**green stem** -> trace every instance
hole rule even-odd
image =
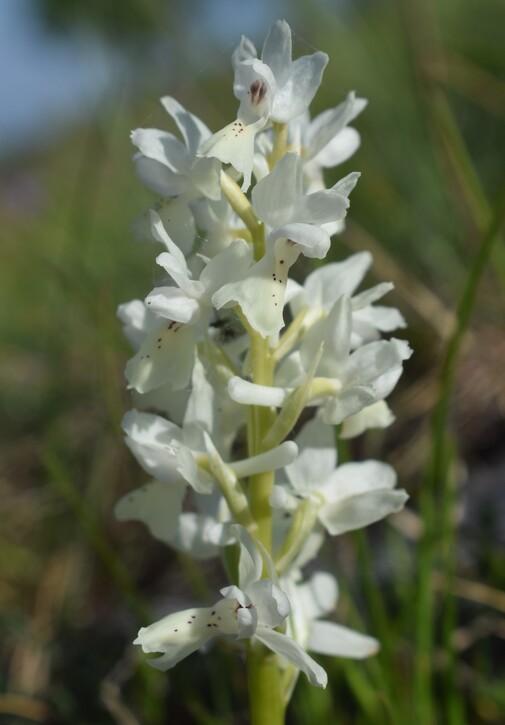
[[[269,168],[272,170],[279,159],[284,156],[287,150],[288,132],[288,124],[273,122],[274,140],[272,154],[269,157]]]
[[[238,185],[227,173],[222,171],[221,174],[221,188],[223,193],[235,212],[244,223],[250,232],[254,249],[254,255],[256,260],[260,259],[265,254],[264,225],[257,217],[250,202]]]
[[[251,716],[251,725],[283,725],[285,713],[281,672],[276,655],[261,645],[251,642],[248,653],[248,680]]]
[[[270,497],[274,482],[274,471],[270,471],[250,476],[249,495],[251,512],[258,525],[258,537],[270,554],[271,550],[271,514]],[[272,356],[268,347],[268,342],[255,332],[250,329],[251,347],[251,357],[253,382],[262,385],[272,385],[273,380],[274,364]],[[266,450],[261,443],[273,423],[275,412],[267,407],[259,406],[253,408],[253,424],[255,429],[252,438],[255,444],[255,450],[249,452],[250,456],[259,454]]]
[[[312,531],[317,520],[319,505],[309,499],[305,499],[300,505],[294,517],[289,531],[275,561],[276,569],[279,575],[282,575],[285,570],[291,565],[301,551]]]
[[[251,642],[248,649],[248,677],[251,717],[251,725],[283,725],[285,713],[284,689],[277,656],[259,643]],[[250,510],[257,525],[257,537],[270,555],[272,551],[272,512],[270,504],[270,497],[274,484],[274,471],[269,471],[249,477],[249,500]],[[262,385],[272,385],[273,381],[275,362],[267,341],[249,327],[247,320],[243,320],[250,337],[252,382]],[[249,420],[253,430],[247,433],[251,447],[249,451],[250,456],[259,454],[267,450],[262,443],[275,418],[275,410],[260,406],[252,406]]]

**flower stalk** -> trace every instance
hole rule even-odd
[[[259,58],[251,41],[244,37],[233,54],[235,96],[239,102],[236,119],[215,133],[170,96],[161,100],[182,138],[158,129],[136,129],[131,137],[138,150],[134,161],[141,180],[163,198],[148,214],[153,241],[164,249],[155,259],[166,279],[143,299],[121,305],[118,314],[134,353],[125,370],[138,407],[123,417],[126,444],[151,480],[125,495],[115,507],[117,519],[142,522],[156,539],[196,560],[221,557],[229,583],[210,604],[172,613],[140,630],[134,644],[160,656],[148,661],[155,669],[168,670],[218,637],[234,638],[246,651],[252,725],[281,725],[300,671],[314,687],[326,687],[328,674],[308,652],[359,659],[376,653],[378,641],[322,618],[335,610],[338,590],[333,575],[318,571],[307,577],[303,567],[315,557],[326,535],[335,536],[370,524],[403,507],[408,494],[397,488],[393,468],[376,460],[337,465],[333,425],[342,423],[348,438],[372,427],[385,427],[394,419],[384,400],[393,389],[411,352],[405,340],[381,340],[381,333],[405,326],[399,311],[374,304],[392,287],[386,283],[356,294],[372,258],[366,252],[315,270],[302,285],[288,277],[299,256],[322,260],[330,249],[331,235],[342,226],[359,173],[352,173],[327,190],[322,169],[355,150],[357,133],[348,126],[367,103],[350,92],[345,101],[311,121],[308,112],[329,57],[319,51],[292,61],[290,27],[280,20],[270,29]]]

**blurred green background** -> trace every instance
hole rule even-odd
[[[16,33],[4,30],[0,54],[0,221],[1,225],[0,306],[0,497],[1,722],[240,725],[247,722],[245,667],[224,643],[205,656],[193,656],[167,675],[150,669],[130,644],[138,628],[165,612],[198,600],[210,602],[225,581],[216,561],[200,567],[153,541],[140,525],[115,523],[111,511],[120,494],[147,480],[123,444],[119,421],[129,405],[122,370],[130,353],[115,316],[116,305],[150,291],[156,250],[130,236],[130,222],[154,200],[133,176],[129,131],[139,126],[169,127],[156,98],[170,93],[216,130],[234,118],[230,53],[243,32],[260,46],[271,21],[284,16],[293,28],[297,55],[324,49],[331,57],[313,112],[338,104],[352,88],[371,103],[355,124],[362,134],[361,150],[328,181],[355,169],[362,171],[345,233],[332,244],[333,259],[368,248],[376,260],[369,282],[392,280],[397,288],[389,300],[404,312],[415,354],[390,402],[398,419],[387,432],[370,432],[341,452],[342,458],[381,457],[394,465],[411,497],[406,511],[387,522],[326,544],[320,566],[336,574],[341,588],[338,621],[374,634],[383,642],[380,654],[368,662],[324,661],[331,679],[327,691],[313,690],[301,677],[289,713],[289,723],[499,725],[505,721],[505,376],[505,255],[499,230],[504,211],[505,69],[503,0],[378,0],[254,2],[242,6],[230,1],[92,0],[5,0],[0,21],[29,27],[26,68]],[[53,47],[60,53],[49,69],[46,53]]]

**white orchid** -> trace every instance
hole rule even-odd
[[[239,172],[243,174],[242,190],[246,191],[250,185],[253,167],[256,135],[265,128],[268,120],[285,124],[303,113],[309,106],[321,82],[323,72],[329,56],[319,51],[309,56],[303,56],[292,62],[292,50],[291,31],[286,21],[277,21],[271,28],[264,43],[261,60],[257,60],[255,46],[244,37],[233,55],[235,72],[234,92],[240,103],[237,118],[202,144],[200,151],[202,155],[214,157],[225,163],[229,163]]]
[[[183,196],[187,199],[201,197],[219,200],[221,193],[219,179],[219,164],[215,160],[198,158],[196,154],[203,141],[210,136],[210,131],[196,116],[187,111],[174,99],[168,96],[161,99],[161,103],[175,122],[184,139],[184,143],[171,133],[156,129],[137,129],[132,132],[131,137],[133,143],[139,150],[134,159],[137,172],[142,181],[150,188],[165,198]]]
[[[114,511],[116,518],[120,521],[140,521],[146,526],[153,537],[164,543],[197,559],[206,559],[220,555],[223,547],[233,542],[236,538],[230,533],[231,515],[223,498],[215,491],[208,495],[192,494],[191,503],[194,510],[183,510],[183,501],[187,496],[186,482],[174,481],[169,485],[164,482],[157,480],[148,483],[123,496],[116,505]]]
[[[318,379],[306,404],[321,406],[324,423],[336,425],[342,423],[345,419],[382,400],[394,389],[403,369],[403,362],[413,354],[406,340],[393,339],[368,343],[351,352],[352,319],[352,307],[350,298],[343,294],[334,304],[326,317],[315,324],[307,331],[299,350],[287,357],[279,369],[273,386],[257,385],[234,375],[229,381],[228,390],[233,400],[239,403],[281,407],[297,386],[305,380],[317,357],[317,363],[314,375]]]
[[[239,45],[234,51],[232,60],[237,77],[245,63],[256,64],[255,67],[266,75],[265,65],[275,81],[273,97],[270,102],[271,108],[269,113],[271,120],[282,123],[286,123],[297,117],[307,109],[314,97],[320,85],[323,72],[329,59],[325,53],[318,51],[309,56],[303,56],[293,61],[291,29],[285,20],[274,22],[268,33],[263,46],[260,65],[256,59],[257,53],[252,41],[243,36]]]
[[[309,319],[314,320],[327,314],[341,295],[351,295],[352,315],[352,328],[350,344],[353,350],[366,342],[379,339],[381,332],[390,332],[406,326],[405,320],[397,309],[373,304],[393,288],[392,283],[381,283],[359,294],[354,294],[372,263],[372,255],[365,251],[352,255],[343,261],[327,264],[315,270],[308,275],[303,286],[291,280],[289,305],[293,316],[310,311]]]
[[[325,187],[322,173],[324,168],[331,168],[343,163],[353,155],[360,145],[360,134],[348,125],[360,114],[367,104],[366,99],[357,98],[354,92],[350,92],[346,100],[334,108],[325,111],[311,120],[308,111],[301,115],[290,125],[290,140],[293,147],[298,150],[304,161],[304,174],[307,186],[311,191]]]
[[[158,215],[151,211],[153,234],[165,243],[168,251],[161,254],[155,260],[164,269],[177,285],[169,287],[163,286],[155,288],[146,299],[146,305],[154,312],[166,319],[187,324],[194,324],[199,321],[204,311],[212,309],[212,295],[222,287],[229,278],[240,277],[251,263],[252,253],[248,244],[243,240],[234,241],[205,265],[198,281],[192,280],[185,258],[178,247],[168,236]]]
[[[224,597],[210,607],[189,609],[169,615],[154,624],[140,630],[134,644],[140,644],[145,653],[162,652],[162,657],[148,661],[154,667],[164,670],[169,669],[217,636],[230,636],[239,640],[251,638],[258,641],[305,673],[312,684],[322,687],[326,686],[327,674],[292,638],[274,629],[282,625],[291,610],[287,596],[271,579],[262,578],[263,564],[262,557],[250,536],[242,527],[234,526],[235,534],[240,543],[240,552],[238,572],[238,585],[225,586],[220,592]]]
[[[212,492],[215,480],[202,464],[206,461],[209,454],[209,445],[204,431],[199,425],[188,423],[181,428],[160,416],[131,410],[123,417],[122,425],[126,435],[126,443],[139,463],[151,476],[167,484],[177,483],[183,480],[192,486],[196,492],[205,494]],[[265,453],[227,464],[238,478],[247,477],[266,470],[271,470],[283,467],[295,459],[298,451],[296,444],[292,442],[285,443]]]
[[[396,475],[393,468],[387,464],[374,460],[337,466],[337,457],[332,430],[317,418],[306,424],[296,439],[300,452],[297,459],[285,468],[288,481],[274,486],[271,502],[274,507],[295,512],[303,499],[308,499],[316,510],[318,519],[330,535],[336,535],[367,526],[402,508],[408,497],[405,491],[395,489]]]
[[[133,222],[131,226],[132,235],[137,239],[150,241],[156,243],[162,240],[153,236],[152,229],[151,212],[154,211],[158,214],[167,233],[172,238],[177,239],[179,247],[184,254],[190,254],[193,249],[197,232],[193,205],[202,200],[188,200],[185,195],[181,196],[164,198],[153,203],[150,209],[138,216]]]
[[[167,381],[177,390],[186,386],[193,368],[197,341],[206,331],[212,308],[212,297],[216,290],[223,286],[230,275],[240,277],[250,264],[252,251],[244,240],[236,240],[205,265],[199,280],[193,280],[184,255],[167,234],[158,215],[153,210],[151,214],[153,235],[166,246],[167,251],[158,256],[156,261],[173,279],[175,286],[156,287],[146,298],[145,305],[156,317],[149,317],[149,328],[136,354],[126,365],[126,376],[130,386],[140,393],[146,393]],[[202,332],[194,326],[200,322],[205,326]],[[150,323],[155,319],[160,323],[156,326]]]
[[[357,181],[359,174],[351,174],[332,188],[307,195],[303,191],[303,177],[302,162],[298,154],[288,153],[276,165],[273,171],[256,185],[252,193],[253,209],[269,230],[264,257],[250,267],[241,277],[218,290],[213,297],[213,304],[218,309],[233,302],[239,305],[252,328],[264,337],[276,337],[283,325],[284,300],[289,270],[300,254],[313,258],[323,258],[330,245],[330,237],[320,226],[326,222],[344,218],[349,204],[348,195]],[[263,300],[263,304],[258,306],[258,299]]]
[[[301,573],[296,570],[287,577],[281,579],[281,584],[291,603],[291,609],[287,622],[287,633],[305,649],[312,652],[337,657],[360,659],[376,654],[380,647],[379,642],[374,638],[357,632],[334,622],[320,619],[335,611],[338,598],[338,586],[335,577],[326,572],[315,571],[308,580],[302,581]]]
[[[243,223],[223,196],[220,201],[213,201],[202,199],[192,203],[193,216],[199,232],[201,242],[200,251],[206,258],[212,258],[238,238],[246,239],[250,237]]]
[[[251,59],[240,64],[235,73],[234,92],[240,103],[236,120],[226,126],[208,139],[201,145],[200,152],[203,156],[212,157],[218,159],[224,163],[230,163],[243,177],[242,190],[246,191],[250,186],[253,167],[255,141],[257,133],[265,127],[269,116],[276,86],[274,77],[270,69],[259,61]]]

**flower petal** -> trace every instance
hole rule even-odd
[[[186,177],[173,171],[158,161],[149,158],[139,153],[134,156],[135,171],[140,180],[150,189],[164,197],[175,197],[181,195],[187,191],[188,187],[188,181]]]
[[[167,484],[180,482],[182,478],[200,493],[207,494],[211,492],[214,484],[212,477],[205,471],[197,466],[192,452],[182,441],[183,433],[179,427],[160,416],[138,412],[134,410],[129,412],[123,417],[122,426],[126,433],[126,443],[142,467],[155,478]]]
[[[327,189],[303,196],[298,199],[291,218],[289,222],[300,222],[319,225],[343,219],[346,215],[349,204],[348,198],[337,191],[333,189]]]
[[[246,477],[270,470],[276,470],[290,464],[296,459],[298,452],[298,445],[293,441],[286,441],[267,452],[239,461],[230,463],[229,466],[235,473],[240,478]]]
[[[318,152],[313,161],[324,168],[332,168],[345,162],[356,152],[361,143],[361,138],[359,133],[353,128],[345,128],[336,136],[322,149]]]
[[[221,199],[221,187],[220,183],[221,165],[217,158],[199,158],[194,165],[191,171],[190,179],[193,187],[193,195],[202,196],[213,201],[217,201]]]
[[[325,670],[302,649],[296,642],[286,635],[271,629],[259,625],[253,638],[257,639],[270,649],[280,655],[291,664],[306,674],[307,677],[312,685],[325,688],[328,680]]]
[[[177,174],[181,173],[186,174],[190,165],[187,151],[183,144],[173,134],[157,129],[147,128],[139,128],[131,132],[131,139],[133,143],[145,157],[158,162]]]
[[[356,414],[348,417],[344,420],[340,434],[341,439],[349,439],[359,435],[369,428],[386,428],[394,422],[395,417],[386,402],[381,400],[363,409]]]
[[[321,83],[323,72],[329,60],[328,55],[320,51],[318,51],[309,56],[303,56],[293,61],[289,70],[289,77],[284,84],[276,75],[277,89],[274,99],[271,115],[272,120],[282,123],[286,123],[295,118],[308,108],[316,93]]]
[[[196,559],[203,560],[218,556],[224,547],[233,543],[233,538],[229,532],[229,524],[220,524],[215,518],[205,515],[192,512],[184,512],[179,517],[179,526],[170,544],[174,548]]]
[[[291,65],[292,49],[291,30],[288,24],[285,20],[279,20],[272,25],[265,39],[262,50],[262,61],[270,67],[274,75],[280,84],[285,83],[289,77],[289,70]]]
[[[229,163],[239,172],[243,174],[242,191],[247,191],[250,185],[254,158],[254,144],[256,135],[264,126],[267,118],[261,118],[256,122],[247,124],[238,118],[233,122],[229,124],[208,139],[202,146],[200,150],[201,155],[217,158],[224,163]]]
[[[167,670],[173,667],[186,657],[207,643],[217,632],[215,628],[207,627],[207,609],[196,608],[173,613],[147,627],[141,628],[134,643],[142,646],[142,650],[146,653],[155,652],[164,652],[163,656],[156,659],[147,660],[149,664],[157,669]]]
[[[337,379],[342,376],[349,358],[350,342],[352,327],[352,314],[350,297],[343,295],[336,300],[327,317],[309,329],[302,343],[300,350],[301,359],[305,369],[309,368],[313,358],[313,350],[320,348],[321,342],[325,343],[323,354],[317,370],[316,375]]]
[[[234,401],[242,404],[280,407],[289,395],[290,390],[283,388],[258,385],[245,380],[234,375],[228,382],[228,392],[230,396]]]
[[[175,535],[178,527],[183,498],[186,490],[186,483],[179,481],[168,484],[157,480],[132,491],[121,498],[113,510],[118,521],[139,521],[145,524],[153,536],[164,543],[169,543]]]
[[[132,347],[136,350],[140,347],[147,333],[160,326],[161,320],[147,309],[143,301],[139,300],[133,300],[133,301],[119,305],[117,311],[117,316],[123,324],[123,331]]]
[[[372,385],[377,399],[385,398],[393,389],[401,374],[403,361],[409,359],[413,352],[406,341],[393,338],[391,340],[371,343],[357,349],[351,356],[349,360],[349,382],[361,385]]]
[[[177,284],[183,288],[184,283],[189,277],[189,272],[184,254],[178,246],[172,240],[166,231],[159,215],[156,211],[150,210],[151,228],[153,237],[164,245],[168,251],[162,254],[157,257],[157,263],[164,267]]]
[[[315,307],[322,307],[329,311],[332,306],[341,295],[352,295],[361,282],[372,262],[372,255],[368,252],[361,252],[351,256],[342,262],[331,263],[323,265],[308,275],[303,286],[308,304]]]
[[[147,335],[136,355],[128,361],[125,371],[125,375],[129,385],[140,393],[145,393],[170,381],[175,391],[186,387],[191,375],[195,351],[194,327],[170,320]]]
[[[200,281],[203,285],[205,290],[205,298],[208,298],[210,304],[210,297],[227,282],[234,279],[241,279],[246,273],[251,264],[253,259],[251,246],[243,240],[239,239],[234,241],[227,247],[210,260],[203,271],[200,277]]]
[[[153,205],[153,209],[159,216],[162,224],[169,238],[177,239],[178,246],[184,254],[189,254],[192,249],[196,233],[194,217],[187,198],[179,196],[162,199]],[[139,240],[160,241],[165,242],[156,237],[152,232],[150,211],[138,216],[131,225],[131,230],[134,237]]]
[[[271,116],[274,121],[285,123],[297,117],[308,108],[321,82],[323,71],[328,61],[328,55],[319,51],[309,56],[304,56],[292,62],[291,57],[292,52],[291,31],[286,21],[282,20],[273,24],[265,40],[261,58],[272,70],[277,84],[277,91],[275,95]]]
[[[268,578],[263,580],[254,582],[248,587],[247,592],[251,599],[258,613],[258,623],[270,628],[274,628],[280,625],[290,613],[290,605],[289,600],[285,592],[275,585]]]
[[[303,194],[303,167],[301,159],[297,153],[287,153],[279,160],[270,174],[256,184],[252,191],[252,200],[254,209],[259,218],[275,229],[291,221],[297,201]]]
[[[328,502],[340,501],[349,497],[363,494],[370,491],[380,489],[391,489],[395,487],[397,480],[396,472],[392,466],[381,461],[373,460],[368,460],[360,462],[345,463],[333,471],[331,475],[321,482],[320,488],[324,493],[325,497]]]
[[[175,99],[169,96],[165,96],[159,100],[167,112],[174,120],[185,141],[190,157],[195,157],[196,153],[202,142],[206,140],[211,134],[207,126],[197,117],[188,111]]]
[[[239,43],[232,53],[232,65],[235,70],[237,65],[243,61],[257,56],[257,52],[255,47],[253,43],[246,36],[242,35]]]
[[[367,526],[378,521],[392,513],[400,511],[408,498],[408,494],[403,490],[378,489],[359,495],[353,496],[338,502],[325,505],[319,510],[319,518],[330,535],[339,535],[346,532]]]
[[[256,581],[260,579],[263,567],[262,558],[252,538],[245,528],[238,525],[231,526],[231,532],[235,534],[240,544],[240,549],[238,575],[239,586],[241,590],[246,591]]]
[[[234,302],[240,306],[250,325],[264,338],[277,335],[284,324],[283,314],[285,289],[289,269],[299,255],[302,249],[300,245],[293,244],[284,239],[276,240],[275,250],[268,249],[264,257],[250,267],[244,279],[225,285],[213,295],[212,302],[217,309]],[[258,304],[258,300],[262,300],[262,304]]]
[[[328,614],[335,610],[338,597],[338,587],[337,582],[334,576],[326,572],[317,571],[305,582],[296,587],[297,595],[300,599],[306,618],[311,621]]]
[[[354,92],[350,92],[345,101],[334,108],[326,110],[313,119],[308,128],[304,141],[311,158],[327,147],[332,141],[340,136],[344,130],[352,130],[345,127],[367,106],[367,100],[356,97]]]
[[[376,402],[376,397],[374,389],[369,386],[364,386],[356,385],[344,390],[339,395],[328,398],[324,403],[322,417],[324,422],[330,425],[338,425],[343,422],[346,418],[357,413],[364,408],[369,406]]]
[[[311,224],[295,222],[286,224],[272,232],[268,237],[267,244],[272,244],[275,239],[276,245],[296,243],[300,247],[297,251],[297,257],[300,253],[309,258],[323,259],[326,254],[330,246],[330,237],[327,231],[321,227]],[[275,253],[279,256],[280,247],[278,245]]]
[[[315,487],[319,489],[325,480],[335,468],[337,458],[335,446],[335,438],[333,430],[317,417],[305,424],[303,428],[296,438],[296,442],[299,447],[300,452],[296,460],[286,467],[286,472],[291,484],[296,491],[305,492]]]
[[[197,300],[190,298],[180,289],[176,287],[157,287],[146,297],[145,304],[155,313],[167,319],[191,325],[195,324],[200,319],[200,306]]]
[[[373,638],[359,633],[335,623],[323,621],[314,621],[311,626],[309,640],[307,647],[310,650],[322,654],[338,657],[346,657],[354,659],[361,659],[376,654],[380,647],[379,642]]]

